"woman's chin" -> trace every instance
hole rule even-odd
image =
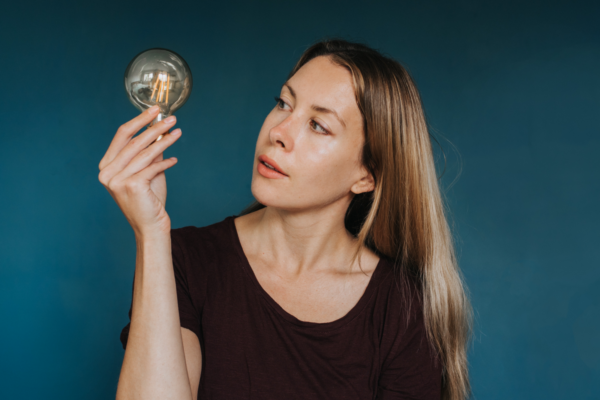
[[[253,179],[251,186],[251,190],[254,198],[262,205],[273,208],[291,212],[306,211],[312,209],[321,209],[338,202],[345,212],[346,209],[351,200],[351,196],[347,193],[338,194],[336,193],[331,193],[324,189],[308,188],[304,190],[293,190],[264,182],[259,179]]]
[[[253,182],[252,189],[253,197],[261,204],[267,207],[284,210],[293,209],[297,209],[300,205],[297,199],[293,199],[287,191],[277,190],[272,187],[265,187],[259,183],[255,184]]]
[[[261,204],[267,207],[280,208],[285,208],[286,202],[282,200],[282,196],[272,192],[266,193],[263,191],[254,191],[253,189],[252,193],[255,199]]]

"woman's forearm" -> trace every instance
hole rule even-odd
[[[136,238],[137,250],[130,330],[117,390],[117,400],[150,399],[170,399],[193,400],[186,365],[181,333],[171,252],[171,239],[169,233],[158,233],[152,237]]]

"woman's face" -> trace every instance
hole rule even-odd
[[[371,176],[361,164],[362,150],[364,139],[362,117],[356,101],[350,72],[345,68],[332,63],[328,57],[320,56],[309,61],[291,78],[282,87],[279,101],[265,119],[257,140],[252,179],[252,193],[259,202],[265,205],[292,211],[321,208],[340,201],[349,202],[354,194],[373,190],[373,181]]]

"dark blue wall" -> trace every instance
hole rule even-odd
[[[196,82],[189,102],[177,113],[184,136],[164,156],[177,156],[180,162],[168,172],[168,210],[175,227],[210,224],[240,211],[252,198],[249,188],[255,138],[288,71],[306,46],[327,35],[363,41],[402,61],[418,82],[433,132],[446,152],[449,164],[443,180],[454,221],[460,258],[477,316],[476,334],[470,357],[473,388],[477,399],[600,399],[600,320],[599,185],[600,38],[598,2],[504,1],[320,2],[128,2],[108,0],[101,2],[4,2],[0,19],[0,125],[2,132],[0,147],[0,399],[114,399],[123,353],[118,336],[127,319],[135,257],[133,232],[115,203],[97,179],[98,164],[119,125],[137,115],[123,90],[123,72],[131,58],[146,47],[167,47],[181,54],[190,64]]]

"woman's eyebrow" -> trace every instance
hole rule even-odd
[[[314,110],[318,112],[326,113],[334,115],[338,120],[345,129],[346,125],[344,121],[343,121],[335,110],[320,106],[314,104],[310,107]],[[291,86],[287,83],[285,83],[284,86],[287,87],[291,94],[294,99],[296,99],[296,95],[295,92]]]
[[[294,98],[295,100],[296,96],[295,92],[292,88],[288,83],[285,83],[284,86],[287,87],[291,94]]]

